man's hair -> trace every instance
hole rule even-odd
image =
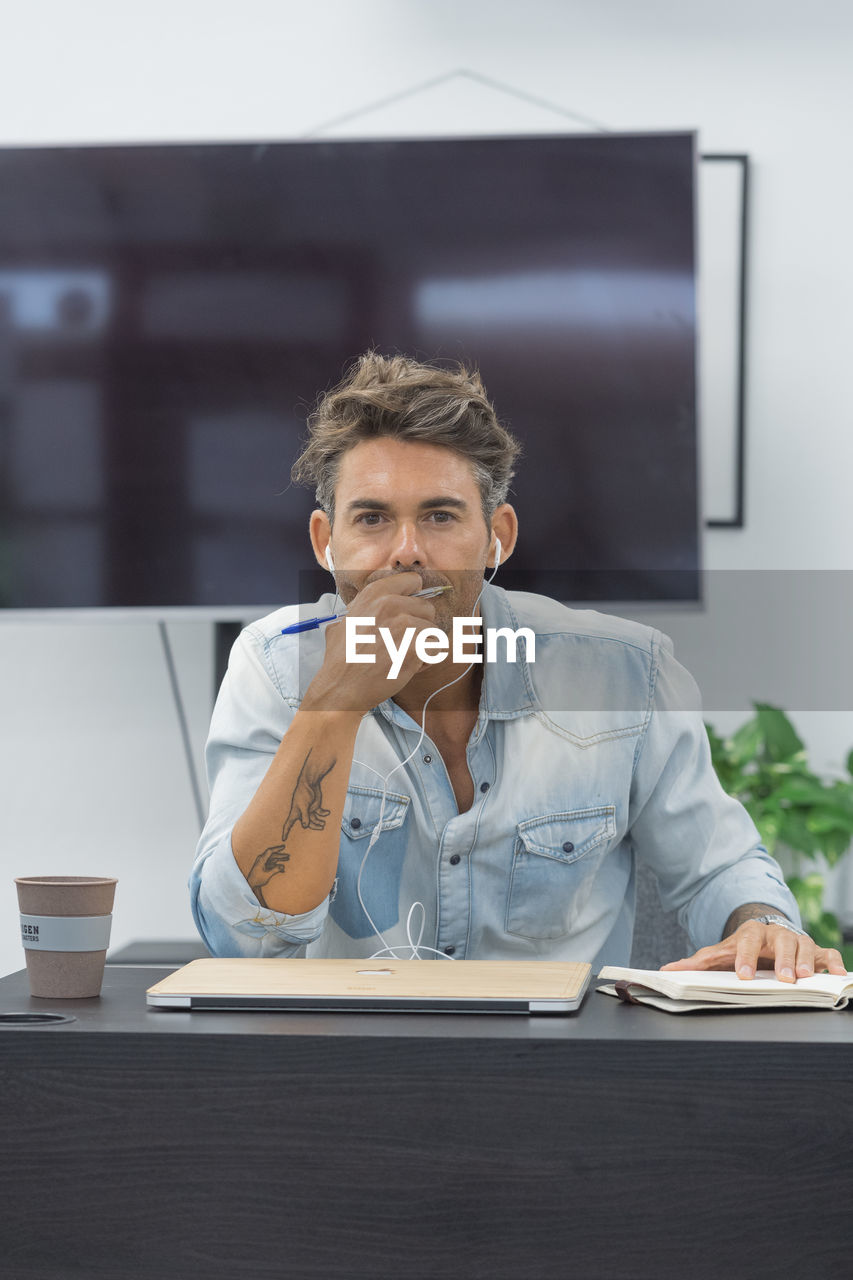
[[[448,368],[422,363],[401,355],[386,357],[369,350],[350,367],[341,382],[321,397],[308,419],[308,443],[291,470],[292,481],[314,487],[317,503],[334,521],[334,494],[342,455],[361,441],[386,437],[408,442],[432,444],[449,448],[470,462],[481,496],[482,509],[487,526],[497,507],[506,499],[520,445],[510,432],[500,424],[477,371],[460,363]]]

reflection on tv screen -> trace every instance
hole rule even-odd
[[[522,522],[519,544],[500,584],[571,600],[694,599],[698,588],[694,248],[694,138],[688,133],[390,141],[0,149],[0,606],[9,608],[202,606],[227,616],[294,600],[312,559],[306,531],[314,495],[288,482],[312,403],[364,349],[475,364],[498,411],[525,448],[511,496]]]

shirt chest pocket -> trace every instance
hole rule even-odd
[[[351,786],[348,789],[341,826],[344,834],[353,840],[359,841],[374,834],[382,813],[382,832],[398,828],[403,824],[410,802],[410,797],[388,791],[385,796],[384,813],[382,810],[382,789]]]
[[[382,810],[382,788],[349,786],[341,825],[342,835],[334,892],[330,905],[330,914],[339,927],[353,939],[370,936],[373,929],[358,898],[358,878],[361,871],[361,896],[378,930],[390,929],[399,919],[400,886],[406,847],[405,820],[411,797],[388,791]],[[379,825],[381,811],[382,815],[381,829],[369,857],[365,860],[372,836]]]
[[[537,817],[518,824],[508,892],[505,927],[507,933],[533,939],[552,939],[565,936],[574,929],[592,890],[597,870],[615,833],[615,806],[606,805]]]

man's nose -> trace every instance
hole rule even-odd
[[[403,524],[400,529],[392,551],[392,568],[405,568],[421,566],[423,562],[421,549],[418,544],[416,529],[413,524]]]

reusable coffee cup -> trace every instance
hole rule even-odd
[[[61,876],[16,877],[22,936],[31,993],[33,997],[52,999],[80,999],[100,996],[117,879],[105,877]]]

